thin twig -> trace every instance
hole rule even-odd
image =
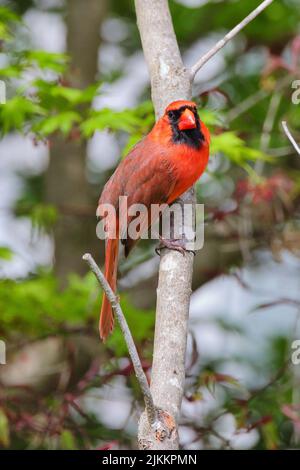
[[[232,108],[229,112],[227,116],[227,122],[230,123],[244,113],[264,99],[268,97],[270,93],[279,93],[284,90],[288,86],[290,86],[291,80],[291,73],[289,75],[278,81],[275,86],[271,91],[261,90],[248,97],[243,101],[236,105],[236,107]]]
[[[271,133],[274,126],[275,119],[282,96],[280,93],[274,93],[271,98],[266,116],[264,123],[260,143],[260,148],[263,153],[268,151],[271,138]]]
[[[250,109],[258,103],[264,99],[267,98],[268,94],[266,90],[263,89],[251,95],[241,102],[239,103],[227,113],[227,122],[229,123],[236,119],[241,115]]]
[[[246,26],[253,20],[267,7],[274,1],[272,0],[265,0],[254,10],[236,26],[229,32],[224,36],[224,38],[217,42],[214,47],[201,57],[199,61],[195,65],[191,67],[190,72],[190,77],[192,82],[196,74],[203,66],[205,64],[219,51],[231,40]]]
[[[300,148],[299,146],[292,135],[287,125],[286,121],[282,121],[282,126],[286,135],[293,146],[299,155],[300,155]]]
[[[121,329],[130,355],[138,382],[144,397],[145,405],[148,419],[151,426],[156,426],[158,422],[157,410],[156,410],[146,376],[143,370],[140,359],[129,328],[126,320],[118,300],[100,269],[91,255],[88,253],[83,255],[84,262],[85,260],[96,277],[112,307]]]
[[[274,93],[271,98],[268,109],[263,126],[260,142],[260,149],[262,153],[267,153],[268,151],[271,139],[271,135],[274,125],[279,106],[281,101],[282,95],[281,93]],[[263,172],[265,162],[260,159],[256,161],[254,168],[258,175],[261,175]]]

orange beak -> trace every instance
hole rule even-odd
[[[196,119],[194,113],[188,108],[184,110],[179,119],[178,127],[180,131],[184,130],[193,129],[197,127]]]

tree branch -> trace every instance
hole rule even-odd
[[[144,372],[129,328],[118,299],[112,290],[106,279],[91,255],[88,253],[83,255],[82,259],[86,261],[92,271],[95,275],[99,283],[106,295],[113,309],[120,326],[132,361],[136,377],[138,381],[144,398],[147,416],[150,425],[157,432],[161,427],[159,420],[157,411],[155,407],[146,376]]]
[[[286,122],[284,121],[282,121],[282,126],[286,135],[296,151],[300,156],[300,148],[296,142],[289,129]]]
[[[169,415],[168,422],[170,431],[169,436],[163,443],[153,439],[144,414],[141,418],[139,428],[139,448],[156,449],[178,449],[178,442],[177,423],[183,395],[185,378],[185,358],[188,327],[188,317],[194,254],[188,253],[184,256],[178,252],[163,249],[161,256],[157,294],[156,322],[151,380],[151,390],[155,404]],[[146,61],[148,66],[151,82],[152,97],[157,117],[161,115],[168,104],[174,100],[191,98],[191,84],[188,72],[184,67],[174,31],[167,0],[135,0],[137,20]],[[194,193],[191,189],[179,200],[183,203],[194,203]]]
[[[199,61],[195,65],[191,67],[190,72],[190,78],[192,82],[195,76],[200,69],[218,52],[231,40],[243,29],[252,21],[267,7],[274,1],[272,0],[265,0],[254,10],[236,26],[229,32],[224,36],[224,38],[217,42],[214,47],[201,57]]]
[[[191,98],[191,86],[188,73],[183,64],[172,23],[167,0],[135,0],[136,13],[138,26],[141,38],[145,59],[148,66],[150,77],[152,98],[157,118],[162,115],[166,106],[174,100]]]
[[[282,97],[282,93],[274,93],[271,98],[264,122],[261,136],[260,141],[260,150],[264,153],[268,152],[271,140],[271,135],[275,122],[276,116],[278,112],[278,109],[280,105]],[[255,164],[254,169],[258,175],[261,175],[263,172],[265,161],[261,159],[258,159]]]

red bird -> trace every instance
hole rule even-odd
[[[200,119],[197,112],[196,104],[190,101],[180,100],[170,104],[166,109],[163,116],[156,123],[150,133],[137,144],[121,162],[105,186],[99,200],[98,211],[102,204],[110,204],[115,208],[117,216],[115,223],[116,231],[121,233],[129,219],[120,221],[119,196],[127,196],[128,208],[132,204],[143,204],[150,209],[151,204],[170,204],[191,187],[201,175],[205,169],[209,158],[209,146],[210,140],[209,131]],[[119,239],[108,237],[106,243],[105,270],[105,276],[112,289],[116,290]],[[101,339],[105,340],[113,328],[114,320],[112,309],[108,300],[104,294],[101,312],[99,327]],[[136,241],[128,237],[121,239],[125,247],[125,257],[129,254]],[[154,220],[146,219],[143,228],[148,229]]]

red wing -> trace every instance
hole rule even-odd
[[[174,172],[166,160],[160,159],[159,161],[151,160],[149,164],[144,165],[129,179],[125,189],[127,197],[127,206],[129,210],[134,208],[133,204],[142,204],[144,209],[141,213],[133,211],[136,215],[129,214],[126,220],[120,220],[120,227],[124,227],[122,241],[125,246],[125,256],[127,256],[132,248],[139,239],[131,237],[132,232],[125,229],[132,224],[134,220],[138,221],[137,229],[140,234],[145,233],[157,219],[159,215],[159,206],[167,202],[169,197],[172,192],[176,182]],[[138,184],[134,184],[137,180]]]
[[[119,211],[119,196],[127,196],[127,206],[128,208],[134,204],[143,204],[148,210],[152,204],[162,204],[167,202],[176,182],[176,178],[173,166],[158,144],[152,142],[146,138],[134,147],[134,148],[120,164],[110,179],[106,184],[98,204],[110,203]],[[125,220],[120,210],[120,229],[126,232],[126,226],[136,217],[130,216]],[[130,237],[122,241],[125,245],[125,254],[127,255],[134,244],[138,240],[131,240]],[[143,217],[142,227],[147,229],[153,221],[149,214],[148,217]]]

